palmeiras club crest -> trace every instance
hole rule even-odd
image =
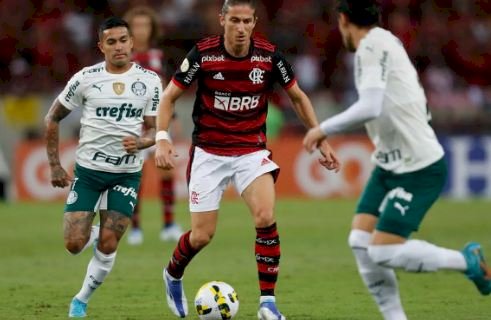
[[[137,81],[133,83],[131,87],[132,92],[137,96],[141,96],[145,95],[146,91],[146,86],[143,82],[139,81]]]

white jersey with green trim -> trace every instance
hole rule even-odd
[[[58,97],[59,102],[68,109],[82,108],[81,126],[79,142],[76,155],[76,160],[79,165],[90,169],[115,173],[134,172],[141,170],[143,163],[143,158],[140,152],[133,154],[126,153],[122,143],[123,138],[127,136],[141,136],[144,116],[156,116],[162,92],[161,80],[157,74],[134,63],[129,70],[121,74],[108,73],[103,62],[93,66],[87,67],[75,74]]]
[[[361,40],[355,55],[355,83],[358,91],[375,88],[384,89],[384,95],[383,106],[381,115],[365,124],[369,136],[375,147],[372,159],[376,165],[396,173],[412,172],[423,168],[442,158],[444,151],[428,121],[431,117],[427,108],[427,101],[417,73],[399,39],[387,30],[377,27],[370,30],[366,36]]]

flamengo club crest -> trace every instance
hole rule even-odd
[[[258,68],[254,68],[250,73],[249,75],[249,79],[254,83],[252,84],[262,84],[263,82],[263,76],[265,72],[265,71]]]
[[[125,89],[125,84],[121,82],[114,82],[113,85],[113,89],[116,94],[119,95],[123,94]]]

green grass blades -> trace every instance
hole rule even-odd
[[[276,209],[282,251],[281,268],[277,291],[277,303],[281,312],[292,320],[366,320],[381,319],[375,306],[359,278],[351,252],[346,243],[355,202],[344,200],[279,200]],[[62,215],[63,207],[62,203],[48,204],[44,203],[16,204],[0,204],[0,319],[66,319],[71,298],[80,288],[92,251],[88,250],[77,256],[68,255],[63,246]],[[91,299],[88,308],[89,319],[175,319],[167,308],[163,291],[162,268],[167,263],[175,244],[159,242],[159,233],[161,225],[160,204],[155,201],[144,201],[142,216],[144,235],[144,245],[134,247],[127,245],[125,237],[122,241],[113,271]],[[193,260],[184,277],[184,284],[190,304],[190,319],[197,319],[193,305],[194,295],[202,284],[212,280],[225,281],[234,287],[240,300],[240,308],[236,320],[256,319],[259,294],[254,254],[255,231],[245,204],[238,200],[227,201],[222,204],[217,232],[213,242]],[[481,297],[473,285],[460,273],[447,271],[430,274],[409,274],[399,271],[398,275],[404,307],[410,319],[441,320],[482,320],[491,318],[491,297]],[[467,241],[473,240],[482,243],[486,255],[491,259],[491,221],[488,202],[452,202],[447,200],[437,203],[432,209],[415,237],[446,247],[460,250]],[[187,229],[189,225],[189,216],[186,203],[182,202],[176,206],[177,220]]]

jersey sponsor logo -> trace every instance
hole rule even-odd
[[[395,203],[394,201],[394,207],[399,210],[402,216],[405,216],[407,210],[409,210],[409,206],[404,206],[400,204],[400,203],[396,201]]]
[[[190,66],[189,61],[186,57],[181,64],[180,67],[180,71],[182,72],[186,72],[188,71]]]
[[[121,82],[114,82],[113,85],[113,91],[118,95],[120,95],[124,93],[125,89],[125,84]]]
[[[101,91],[102,93],[102,89],[103,85],[102,83],[100,86],[97,86],[95,83],[94,85],[93,83],[92,88],[98,89],[100,93]]]
[[[265,81],[263,79],[265,71],[261,69],[257,68],[253,68],[249,75],[249,79],[254,83],[252,84],[261,84]]]
[[[384,198],[379,208],[380,213],[381,212],[385,211],[390,200],[394,200],[393,203],[394,208],[400,211],[401,215],[404,216],[409,209],[409,205],[401,205],[400,201],[407,203],[411,203],[413,199],[413,194],[407,191],[401,187],[396,187],[388,192]]]
[[[92,159],[94,161],[103,161],[107,163],[112,164],[115,166],[118,166],[122,164],[128,165],[129,164],[133,164],[136,162],[136,158],[137,158],[135,154],[127,154],[123,156],[108,155],[100,151],[99,151],[94,154],[94,155]]]
[[[221,72],[219,72],[213,76],[213,79],[218,80],[225,80],[225,79]]]
[[[137,118],[141,117],[143,113],[143,109],[139,108],[133,108],[132,104],[123,103],[120,107],[96,107],[96,115],[99,117],[107,117],[116,118],[117,122],[121,121],[123,117],[128,118]]]
[[[68,102],[69,102],[74,95],[76,90],[80,84],[81,83],[77,80],[76,82],[71,85],[70,86],[68,91],[66,95],[65,96],[65,101]]]
[[[191,192],[191,198],[190,196],[191,203],[196,205],[199,204],[199,193],[198,193],[194,191]]]
[[[158,87],[154,87],[154,94],[152,98],[152,111],[156,111],[158,106],[160,102],[160,92]]]
[[[381,163],[386,164],[390,162],[397,161],[402,159],[402,155],[400,150],[398,149],[394,149],[396,150],[391,150],[387,152],[385,152],[379,151],[376,155],[376,159]]]
[[[83,72],[82,74],[91,73],[96,73],[101,72],[105,69],[102,67],[95,67],[97,68],[92,68],[88,70]]]
[[[383,53],[383,55],[379,62],[381,67],[381,79],[382,81],[386,81],[387,79],[387,69],[388,55],[388,51],[384,50]]]
[[[221,62],[225,61],[225,57],[222,55],[218,56],[212,55],[206,55],[201,58],[201,63],[208,62]]]
[[[137,199],[137,194],[136,190],[132,187],[126,187],[119,185],[117,185],[113,187],[114,192],[115,191],[120,192],[125,196],[130,196],[135,199]],[[131,201],[130,202],[131,204]]]
[[[146,73],[151,74],[157,76],[159,76],[154,71],[147,69],[143,67],[138,64],[135,64],[136,69],[138,69],[143,72]]]
[[[253,62],[263,62],[272,63],[272,57],[270,56],[266,57],[262,56],[252,56],[250,61]]]
[[[280,61],[276,64],[279,70],[284,83],[288,83],[291,79],[285,66],[283,62],[284,61]]]
[[[137,81],[133,83],[131,87],[132,92],[137,96],[142,96],[146,94],[146,86],[143,82],[139,81]]]
[[[256,108],[259,104],[260,96],[251,96],[235,97],[231,97],[217,96],[216,94],[214,101],[214,108],[217,109],[227,111],[238,111],[251,110]]]
[[[199,63],[197,62],[195,62],[191,68],[187,73],[186,78],[185,76],[184,82],[189,85],[193,81],[194,77],[199,69],[200,67]]]
[[[72,190],[73,191],[70,191],[68,196],[67,199],[66,204],[70,205],[76,202],[78,198],[78,194],[77,192]]]

